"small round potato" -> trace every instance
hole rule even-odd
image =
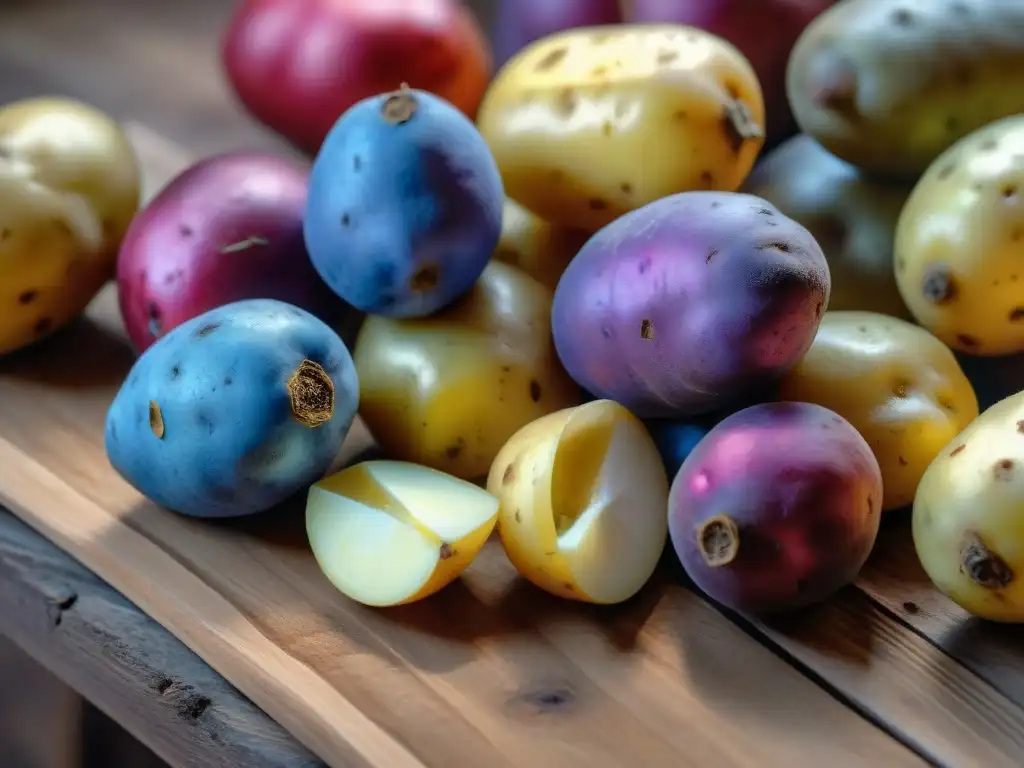
[[[913,511],[913,537],[919,559],[935,586],[968,612],[983,619],[1024,624],[1024,460],[1024,391],[1002,400],[984,412],[946,446],[927,469],[917,491]]]
[[[998,356],[1024,351],[1024,150],[1024,114],[990,124],[952,146],[928,170],[915,187],[898,221],[895,246],[895,274],[900,293],[917,320],[952,348],[974,355]]]
[[[674,193],[693,190],[736,190],[749,172],[764,141],[764,105],[760,86],[751,65],[729,42],[701,30],[680,25],[621,25],[574,29],[549,36],[524,48],[499,71],[482,102],[477,121],[499,164],[507,195],[551,223],[593,231],[628,211]]]
[[[744,186],[744,191],[763,198],[774,204],[782,213],[806,227],[825,253],[832,279],[832,289],[829,302],[829,310],[867,310],[910,320],[911,316],[900,295],[893,275],[893,243],[899,215],[911,190],[911,185],[874,179],[830,153],[808,135],[801,133],[773,150],[754,169]]]
[[[925,330],[906,321],[871,312],[849,311],[828,312],[824,315],[809,351],[781,380],[779,395],[781,400],[808,402],[826,407],[849,421],[867,441],[880,465],[883,481],[883,510],[899,509],[911,503],[921,477],[938,452],[979,414],[975,393],[950,349]]]
[[[552,292],[517,268],[493,260],[469,294],[432,317],[403,320],[374,315],[367,318],[356,342],[354,357],[360,384],[360,414],[371,433],[390,458],[418,463],[470,480],[483,477],[503,444],[521,427],[549,413],[580,403],[581,393],[562,368],[555,353],[550,327]]]
[[[104,284],[113,277],[119,245],[140,201],[140,172],[132,148],[118,125],[108,116],[85,103],[59,98],[36,98],[0,106],[0,354],[9,353],[49,335],[80,314]]]
[[[498,260],[518,267],[553,291],[566,267],[590,236],[588,232],[553,225],[537,216],[513,201],[506,199],[504,206],[500,241],[493,257]]]

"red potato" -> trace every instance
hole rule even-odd
[[[880,467],[867,443],[851,424],[827,408],[807,403],[783,402],[754,405],[731,415],[714,427],[687,456],[670,489],[669,532],[675,549],[689,577],[714,600],[742,613],[765,614],[799,608],[820,601],[852,581],[864,564],[877,538],[883,497]]]
[[[366,98],[398,89],[403,84],[439,95],[473,119],[490,77],[491,61],[488,45],[472,14],[457,0],[243,0],[239,4],[223,39],[222,60],[232,88],[251,115],[310,155],[315,154],[332,125],[349,107]]]
[[[297,163],[271,155],[234,153],[212,157],[191,166],[170,183],[133,219],[118,254],[117,281],[121,312],[128,333],[139,353],[177,326],[209,310],[245,299],[275,299],[303,308],[336,328],[352,310],[319,279],[305,248],[302,227],[307,191],[308,169]]]
[[[621,0],[626,21],[634,23],[675,23],[693,26],[724,38],[738,48],[750,62],[756,72],[765,99],[768,145],[775,145],[797,131],[786,93],[786,71],[790,53],[802,31],[812,20],[834,4],[836,0]]]

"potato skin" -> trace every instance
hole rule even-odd
[[[915,187],[899,218],[895,244],[895,276],[902,296],[918,322],[952,348],[973,355],[1000,356],[1024,351],[1024,298],[1018,281],[1024,274],[1020,266],[1024,250],[1024,114],[992,123],[957,143],[936,160]]]
[[[799,360],[810,345],[829,299],[830,279],[824,255],[810,234],[762,198],[738,193],[689,192],[665,198],[626,215],[599,231],[570,263],[556,289],[552,312],[553,335],[561,362],[578,384],[596,397],[617,400],[642,418],[676,418],[720,409],[770,384]]]
[[[814,404],[785,402],[755,405],[730,416],[717,425],[688,456],[672,484],[669,503],[669,531],[673,545],[687,573],[705,593],[728,607],[744,613],[765,614],[796,609],[824,599],[854,579],[874,546],[881,518],[882,484],[879,466],[866,442],[850,424],[832,411]]]
[[[671,194],[695,189],[736,190],[749,172],[764,141],[764,105],[757,79],[747,60],[727,42],[698,29],[676,25],[623,25],[567,30],[531,44],[510,60],[495,77],[479,109],[478,124],[498,161],[508,196],[551,223],[593,232],[624,213]]]
[[[568,264],[575,256],[592,233],[560,227],[550,224],[513,201],[505,199],[500,240],[493,258],[521,269],[553,291]]]
[[[915,548],[925,571],[938,589],[974,616],[998,622],[1024,623],[1024,464],[1021,460],[1021,447],[1024,442],[1024,391],[1002,400],[985,411],[943,449],[924,474],[914,502],[912,525]]]
[[[826,312],[808,353],[781,379],[778,396],[781,400],[809,402],[826,407],[843,417],[866,439],[881,467],[884,491],[883,510],[899,509],[912,503],[920,478],[939,451],[978,415],[978,402],[972,387],[950,349],[918,325],[876,313],[852,311]]]
[[[809,24],[792,51],[787,73],[787,91],[798,125],[836,155],[875,174],[915,180],[937,156],[962,137],[996,119],[1024,111],[1024,4],[1016,0],[959,0],[950,3],[933,0],[842,0]]]
[[[400,87],[402,83],[437,94],[472,118],[489,80],[492,66],[488,45],[472,13],[457,0],[418,0],[414,3],[376,3],[363,0],[244,0],[238,4],[223,37],[221,58],[228,80],[241,103],[254,117],[310,155],[315,155],[336,120],[349,108],[363,99]]]
[[[110,464],[129,484],[152,501],[177,512],[195,517],[233,517],[264,511],[320,479],[335,459],[358,407],[358,385],[352,360],[342,341],[329,327],[304,310],[275,300],[253,299],[222,306],[183,323],[153,344],[139,357],[110,407],[106,423],[105,444]]]
[[[913,185],[875,179],[828,152],[805,133],[788,140],[765,156],[754,169],[743,186],[743,191],[762,197],[773,204],[784,214],[806,227],[825,253],[832,278],[832,291],[829,303],[829,310],[865,310],[910,320],[912,316],[903,301],[895,281],[893,252],[895,232],[900,213]]]
[[[496,66],[501,67],[515,54],[531,42],[567,29],[620,23],[622,19],[618,0],[497,0],[498,8],[492,33]]]
[[[471,481],[484,476],[504,443],[521,427],[551,412],[579,404],[582,395],[557,361],[550,334],[551,291],[518,269],[493,260],[468,295],[434,316],[407,321],[373,315],[366,319],[355,346],[354,357],[360,383],[360,416],[388,457],[422,464]]]
[[[352,310],[324,284],[310,262],[303,239],[302,221],[305,207],[308,169],[287,159],[259,153],[231,153],[203,159],[176,177],[135,217],[123,242],[117,265],[119,304],[128,334],[139,352],[179,324],[216,307],[251,298],[276,299],[303,308],[335,328]]]
[[[328,135],[312,167],[303,235],[315,269],[336,294],[361,311],[397,317],[421,317],[432,314],[466,293],[477,279],[499,243],[504,195],[501,177],[489,149],[471,121],[446,102],[423,91],[406,89],[365,99],[346,112]]]
[[[132,147],[116,121],[88,104],[61,98],[35,98],[0,106],[0,328],[0,355],[17,350],[55,332],[81,313],[114,272],[118,247],[140,200],[140,172]]]

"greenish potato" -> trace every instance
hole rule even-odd
[[[899,293],[894,276],[893,251],[895,231],[901,210],[911,190],[910,184],[872,179],[855,167],[831,154],[807,134],[801,134],[790,139],[768,154],[747,180],[744,191],[763,198],[774,204],[783,214],[803,225],[813,236],[825,254],[832,279],[832,292],[828,310],[854,310],[874,312],[903,319],[911,319],[911,315]]]
[[[1019,0],[842,0],[809,24],[793,49],[787,71],[787,91],[798,125],[837,156],[874,173],[916,179],[938,155],[960,138],[994,120],[1024,111],[1024,3]]]

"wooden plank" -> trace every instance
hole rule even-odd
[[[0,512],[0,615],[4,615],[3,630],[26,652],[60,677],[172,765],[182,768],[205,768],[216,765],[235,765],[250,768],[309,768],[323,764],[174,637],[83,566],[9,514]],[[105,765],[128,765],[127,761],[107,760]]]
[[[397,610],[373,611],[341,598],[320,574],[304,540],[300,508],[247,520],[215,523],[185,519],[149,505],[115,475],[102,454],[104,412],[132,360],[109,291],[90,308],[90,320],[0,365],[0,498],[20,516],[69,551],[170,630],[331,765],[448,765],[619,766],[636,760],[645,765],[790,765],[796,760],[840,760],[845,765],[920,765],[912,752],[829,695],[693,594],[669,582],[654,583],[641,599],[617,608],[591,610],[545,597],[518,579],[494,543],[460,581],[433,599]],[[341,459],[368,447],[365,430],[355,429]],[[142,158],[147,156],[145,133],[133,132]]]

